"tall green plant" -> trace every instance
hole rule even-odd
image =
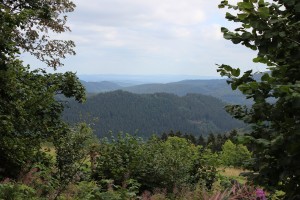
[[[222,164],[226,166],[240,167],[244,167],[248,166],[252,155],[251,152],[249,152],[246,146],[239,144],[238,145],[234,144],[229,140],[228,139],[222,147],[221,157],[222,163]]]
[[[135,178],[135,176],[142,168],[140,160],[141,160],[143,156],[142,145],[142,139],[132,136],[128,134],[122,135],[124,134],[119,134],[116,138],[112,137],[110,141],[106,139],[101,140],[100,149],[99,151],[100,155],[97,161],[96,175],[100,180],[105,178],[105,180],[109,179],[113,180],[114,184],[126,186],[126,181],[132,178]]]
[[[235,44],[239,43],[253,50],[257,50],[257,57],[252,60],[255,62],[268,65],[269,72],[263,74],[259,81],[254,78],[251,70],[246,72],[240,77],[240,69],[235,69],[227,65],[221,65],[218,70],[222,76],[229,76],[228,82],[231,86],[233,90],[238,89],[248,98],[252,98],[254,102],[251,108],[235,105],[225,107],[235,118],[240,119],[252,125],[253,131],[244,138],[255,147],[254,151],[255,161],[254,170],[259,173],[255,180],[259,183],[269,188],[276,188],[286,192],[286,199],[299,198],[300,190],[300,136],[299,132],[300,128],[300,53],[300,2],[296,0],[275,0],[271,1],[257,0],[244,0],[234,5],[229,4],[228,0],[223,0],[219,6],[221,8],[235,9],[234,13],[226,13],[226,18],[239,24],[239,27],[232,31],[224,27],[220,30],[224,33],[224,38],[230,40]]]
[[[56,192],[55,196],[58,197],[66,188],[70,184],[84,180],[89,180],[91,172],[89,169],[89,154],[92,149],[93,143],[97,143],[97,139],[93,137],[92,130],[85,124],[78,124],[75,128],[68,131],[64,134],[58,134],[54,136],[53,142],[56,152],[55,160],[56,160],[55,173],[52,175],[55,181],[54,181]]]

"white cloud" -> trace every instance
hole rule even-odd
[[[73,0],[77,6],[76,12],[70,14],[69,22],[72,32],[58,36],[62,39],[71,39],[75,41],[77,45],[77,56],[66,61],[66,69],[70,66],[79,73],[126,73],[130,72],[135,74],[152,73],[156,74],[163,73],[171,73],[207,75],[217,75],[214,63],[237,63],[250,62],[244,61],[253,56],[252,52],[248,54],[246,50],[241,48],[236,45],[227,45],[231,43],[224,40],[220,31],[220,26],[230,26],[228,22],[224,19],[224,11],[217,8],[221,0],[100,0]],[[231,50],[235,48],[240,50]]]
[[[174,33],[175,37],[182,38],[187,38],[191,36],[191,30],[187,29],[189,28],[184,28],[180,27],[178,28],[174,28]]]
[[[223,39],[223,36],[220,30],[221,28],[222,27],[218,24],[211,24],[207,26],[201,30],[201,35],[205,38],[211,40],[219,40]]]
[[[138,23],[146,23],[149,21],[158,21],[161,23],[165,23],[181,25],[187,25],[196,24],[201,22],[205,19],[205,15],[203,9],[205,4],[205,0],[187,0],[183,1],[175,0],[109,0],[84,0],[86,1],[78,0],[74,1],[78,6],[78,10],[85,12],[89,16],[100,16],[96,19],[89,19],[94,21],[98,20],[101,22],[105,21],[109,17],[108,21],[116,20],[115,23],[117,24]]]

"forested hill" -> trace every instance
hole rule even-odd
[[[246,101],[244,96],[238,91],[233,91],[229,85],[227,84],[225,79],[215,79],[211,80],[187,80],[176,82],[169,83],[165,84],[147,84],[139,85],[123,88],[121,89],[127,91],[134,93],[155,93],[162,92],[175,94],[181,96],[183,96],[189,93],[193,93],[213,96],[225,102],[233,104],[247,104],[251,101]]]
[[[135,94],[119,90],[113,92],[101,93],[97,95],[89,97],[85,104],[79,104],[71,101],[68,105],[69,108],[65,109],[64,119],[70,123],[79,122],[83,120],[95,124],[94,127],[97,135],[101,137],[106,135],[110,131],[116,133],[120,131],[131,133],[136,133],[143,137],[148,137],[154,133],[158,134],[172,130],[184,133],[192,133],[196,135],[202,134],[205,135],[211,132],[221,132],[242,126],[241,123],[235,120],[224,111],[225,104],[213,97],[197,94],[190,94],[180,97],[173,94],[162,93],[150,94]],[[94,118],[98,118],[97,122],[92,122]]]
[[[122,90],[134,93],[141,94],[168,93],[175,94],[181,96],[183,96],[189,93],[193,93],[213,96],[227,103],[234,104],[248,104],[251,102],[246,100],[244,96],[238,91],[232,91],[231,87],[227,84],[225,79],[213,79],[211,80],[186,80],[177,82],[165,83],[153,83],[143,84],[126,87],[120,85],[113,82],[106,81],[98,82],[88,82],[82,81],[88,93],[99,93],[118,90]]]

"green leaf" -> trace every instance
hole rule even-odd
[[[270,79],[270,77],[268,73],[265,73],[261,78],[262,81],[267,81],[267,83]]]
[[[246,32],[241,35],[242,39],[247,39],[251,38],[252,34],[248,32]]]
[[[259,0],[258,4],[260,5],[258,6],[265,6],[265,4],[264,0]]]
[[[262,58],[263,57],[257,57],[253,59],[254,64],[255,63],[257,63],[261,62]]]
[[[231,20],[237,19],[235,18],[237,17],[228,12],[226,12],[226,19]]]
[[[244,9],[253,9],[254,7],[252,3],[248,2],[239,2],[238,4],[239,8]]]
[[[269,8],[267,7],[259,7],[258,9],[258,13],[261,18],[268,18],[270,16],[269,12]]]
[[[244,14],[237,14],[238,18],[241,20],[243,20],[249,16],[249,14],[248,14],[242,13]]]
[[[231,86],[232,90],[236,90],[237,89],[237,85],[233,83],[231,83]]]
[[[228,32],[224,33],[224,38],[230,40],[228,39],[232,39],[236,37],[231,33],[226,33]]]
[[[238,77],[240,74],[240,69],[238,68],[236,69],[232,69],[232,75],[236,77]]]
[[[249,85],[253,90],[257,90],[258,88],[258,83],[256,82],[250,82]]]
[[[221,27],[221,32],[226,33],[230,31],[226,28],[224,27],[223,27]]]
[[[223,68],[227,71],[232,71],[233,70],[232,67],[231,67],[228,65],[223,65]]]
[[[234,37],[233,39],[232,37],[232,42],[235,44],[237,44],[241,42],[242,40],[239,38]]]
[[[247,93],[245,92],[248,91],[250,88],[247,84],[243,84],[239,86],[239,90],[243,93]]]
[[[289,85],[282,85],[278,87],[278,90],[284,93],[290,93],[290,90],[291,86]]]
[[[246,29],[252,28],[251,27],[251,25],[249,24],[242,24],[242,26]]]
[[[227,4],[228,6],[228,1],[226,0],[222,1],[221,2],[218,6],[218,8],[224,8]]]

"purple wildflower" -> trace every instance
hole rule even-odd
[[[266,195],[265,197],[265,192],[261,189],[256,189],[256,194],[257,200],[267,200]]]

